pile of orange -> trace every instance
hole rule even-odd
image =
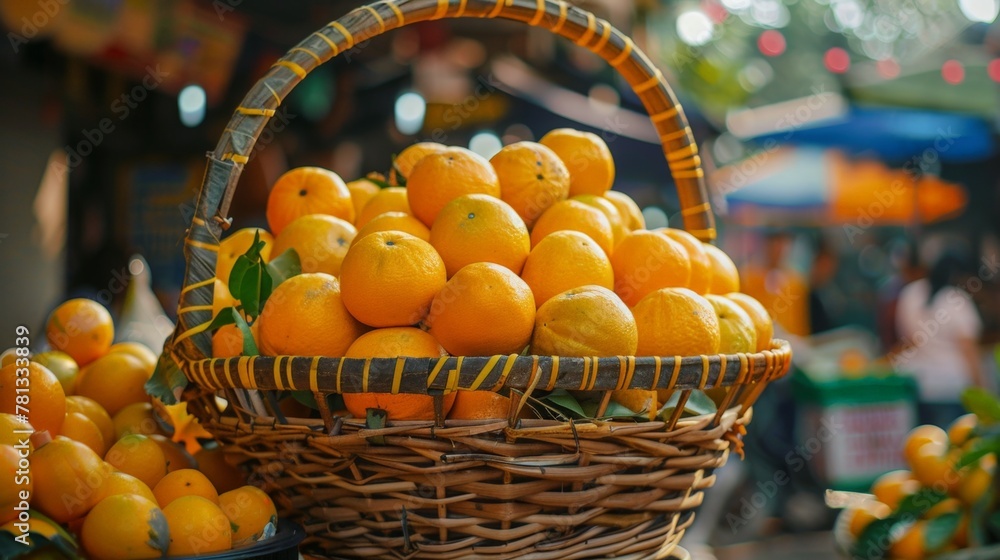
[[[979,509],[989,511],[993,508],[995,455],[987,454],[965,466],[959,464],[960,456],[978,447],[976,432],[979,421],[973,413],[956,419],[947,430],[931,425],[917,426],[907,436],[902,453],[910,469],[893,471],[880,476],[872,485],[870,498],[843,511],[844,525],[852,539],[858,539],[873,521],[884,519],[891,523],[891,516],[901,516],[901,522],[892,531],[884,557],[896,560],[923,559],[936,554],[968,547],[972,541],[970,525]],[[906,501],[912,502],[906,511],[899,508]],[[941,524],[952,530],[942,533]],[[935,533],[933,538],[928,537],[929,532]],[[951,517],[948,521],[940,518]]]
[[[267,202],[269,232],[261,235],[272,258],[292,248],[301,256],[302,272],[277,286],[258,317],[249,317],[257,346],[266,355],[378,357],[464,355],[554,354],[567,356],[652,355],[666,356],[753,352],[768,348],[772,334],[771,317],[757,301],[739,292],[739,270],[724,252],[679,229],[647,230],[639,206],[625,194],[611,190],[616,172],[609,148],[598,135],[563,128],[546,134],[539,142],[519,142],[503,147],[490,161],[466,149],[425,142],[408,147],[394,160],[387,183],[373,177],[346,183],[332,171],[313,167],[293,168],[278,179]],[[347,412],[364,417],[366,408],[383,408],[393,420],[434,418],[433,398],[409,395],[345,394]],[[454,419],[506,417],[510,400],[492,394],[461,392],[437,404]],[[223,240],[217,275],[224,290],[231,256],[246,248],[260,229],[241,229]],[[243,352],[242,334],[233,326],[214,333],[214,357],[235,357]],[[226,291],[216,298],[232,300]]]
[[[114,328],[110,314],[98,302],[76,298],[58,306],[47,321],[46,337],[53,350],[31,356],[14,354],[0,370],[0,470],[8,477],[0,487],[0,533],[22,535],[15,523],[22,514],[14,508],[27,492],[32,531],[38,526],[54,532],[67,531],[78,539],[85,557],[106,560],[201,554],[248,544],[271,534],[277,518],[275,506],[263,491],[246,485],[240,470],[222,460],[219,448],[201,449],[197,439],[210,436],[186,413],[185,404],[156,407],[143,388],[155,368],[157,356],[142,344],[129,342],[113,344]],[[16,408],[19,379],[28,378],[30,390],[26,423],[16,415],[25,412]],[[62,554],[39,542],[31,557],[64,558]],[[17,476],[25,460],[29,463],[28,476]],[[166,437],[163,424],[173,425],[173,437]],[[166,410],[164,418],[155,410]]]

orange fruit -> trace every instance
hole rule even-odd
[[[17,379],[24,376],[17,375],[19,367],[15,364],[0,368],[0,412],[18,415],[27,409],[30,422],[37,431],[47,431],[53,436],[59,434],[65,419],[66,407],[66,399],[63,387],[55,375],[42,365],[30,361],[27,367],[29,393],[19,393],[16,389],[24,384],[19,385]],[[17,410],[19,404],[23,409]]]
[[[67,412],[65,420],[61,432],[63,436],[86,445],[99,455],[103,455],[106,449],[106,444],[100,429],[92,420],[82,413],[78,412]]]
[[[520,273],[530,250],[530,239],[527,227],[519,215],[504,201],[488,195],[474,194],[461,196],[452,200],[444,206],[431,228],[430,243],[437,251],[445,264],[448,277],[452,276],[462,267],[477,262],[491,262],[506,267],[516,274]]]
[[[294,249],[300,258],[301,270],[306,273],[321,272],[335,276],[339,275],[341,262],[358,231],[348,222],[332,216],[321,214],[309,214],[298,218],[289,223],[276,238],[274,244],[274,254],[279,255],[288,249]]]
[[[910,464],[914,478],[924,486],[929,488],[952,489],[958,487],[959,477],[954,468],[954,462],[947,452],[947,445],[936,442],[929,442],[919,447],[911,459]]]
[[[104,499],[113,495],[119,495],[126,494],[137,495],[147,499],[155,503],[157,502],[152,490],[144,483],[138,479],[126,473],[118,471],[115,471],[108,474],[106,479],[97,492],[95,503],[99,503]]]
[[[877,501],[884,504],[890,508],[890,510],[895,510],[899,505],[903,498],[917,492],[920,488],[920,484],[913,477],[911,471],[898,470],[886,473],[882,475],[872,484],[871,492],[875,497]]]
[[[628,230],[646,229],[645,220],[641,210],[634,200],[625,193],[618,191],[609,190],[602,195],[615,205],[622,217],[624,224]]]
[[[260,350],[263,355],[341,356],[357,336],[364,332],[364,327],[351,316],[342,300],[341,285],[335,277],[321,273],[308,273],[295,276],[280,284],[272,293],[258,319],[259,325]]]
[[[118,470],[134,476],[151,488],[155,488],[156,484],[167,474],[166,459],[159,445],[147,436],[142,434],[128,434],[119,439],[108,451],[105,457],[105,461]]]
[[[725,295],[725,297],[737,304],[750,318],[754,326],[756,334],[756,347],[755,351],[758,352],[769,349],[773,333],[773,323],[769,314],[760,302],[751,296],[738,292],[733,292]]]
[[[237,301],[231,293],[226,283],[216,277],[214,283],[214,287],[212,305],[212,312],[213,318],[226,308],[237,306]]]
[[[569,172],[565,165],[551,149],[535,142],[523,141],[505,146],[489,160],[496,172],[500,185],[500,197],[513,208],[530,229],[536,221],[551,205],[568,197],[570,180]]]
[[[975,414],[970,413],[962,416],[953,421],[947,431],[948,439],[952,446],[959,447],[963,446],[973,437],[974,431],[978,425],[978,420]]]
[[[110,416],[101,405],[92,399],[79,395],[67,397],[66,404],[67,413],[74,412],[81,413],[94,423],[99,430],[106,446],[117,440],[115,432],[114,424]]]
[[[940,443],[943,445],[948,443],[948,436],[946,432],[938,426],[930,425],[922,425],[916,427],[909,432],[906,439],[903,450],[903,456],[909,461],[915,456],[919,448],[928,443],[935,442]]]
[[[354,204],[349,190],[343,180],[333,171],[317,167],[299,167],[288,171],[278,178],[268,196],[266,215],[270,231],[276,236],[280,235],[285,228],[297,218],[311,214],[326,214],[353,223],[355,219]]]
[[[169,545],[167,556],[180,556],[199,555],[229,550],[232,546],[232,528],[229,520],[217,504],[201,496],[191,495],[178,498],[162,509],[169,527]]]
[[[703,243],[703,247],[709,260],[712,271],[707,293],[716,294],[722,294],[739,291],[740,287],[739,273],[735,264],[727,254],[717,247],[707,243]]]
[[[107,478],[111,471],[96,453],[84,444],[59,436],[34,450],[31,456],[31,476],[36,480],[45,482],[34,487],[31,506],[59,523],[65,523],[82,517],[95,505],[98,490]]]
[[[747,353],[755,352],[757,347],[756,330],[755,324],[748,314],[734,301],[726,297],[713,294],[709,294],[704,297],[711,303],[717,315],[720,329],[720,345],[719,352],[724,354]]]
[[[408,202],[413,214],[430,228],[440,212],[448,202],[460,196],[468,194],[484,194],[499,198],[501,193],[498,177],[490,163],[483,157],[465,148],[452,147],[426,155],[417,162],[407,179]]]
[[[152,490],[160,507],[165,507],[180,497],[191,495],[201,496],[217,504],[219,503],[219,494],[207,477],[196,469],[186,468],[167,473],[156,485]]]
[[[164,512],[152,500],[136,495],[119,494],[108,497],[96,505],[84,521],[80,535],[81,543],[89,558],[96,560],[127,560],[160,558],[167,552],[170,539],[167,519]]]
[[[890,508],[884,504],[877,501],[869,500],[860,505],[845,510],[844,515],[848,515],[848,531],[856,540],[872,521],[883,519],[889,516],[892,512]]]
[[[345,353],[345,357],[370,358],[421,357],[435,358],[445,355],[445,351],[433,336],[419,329],[411,327],[390,327],[371,331],[359,337]],[[347,410],[357,418],[365,418],[367,408],[375,408],[387,411],[391,420],[427,420],[435,418],[434,398],[426,395],[377,393],[344,393],[342,396]],[[444,397],[443,414],[447,414],[455,398],[454,394]]]
[[[530,352],[540,355],[579,356],[635,356],[638,341],[638,334],[635,320],[629,308],[609,289],[598,286],[584,286],[566,291],[551,298],[537,310]]]
[[[542,239],[548,235],[557,231],[567,230],[578,231],[587,235],[597,243],[608,256],[612,255],[614,244],[614,236],[611,224],[603,212],[596,208],[583,203],[577,200],[565,200],[553,204],[537,221],[531,232],[531,247],[538,245]]]
[[[354,317],[365,324],[375,327],[408,326],[420,322],[426,314],[433,298],[441,289],[447,280],[445,264],[431,244],[403,232],[389,231],[373,233],[359,240],[349,249],[342,266],[341,283],[344,304]]]
[[[554,296],[573,288],[588,285],[597,285],[612,290],[614,286],[614,274],[610,260],[603,250],[588,236],[577,231],[564,230],[552,233],[543,238],[530,252],[521,272],[521,277],[530,287],[535,299],[536,306],[540,306]]]
[[[535,314],[534,298],[527,284],[507,268],[491,263],[474,263],[460,269],[434,298],[426,322],[430,332],[450,354],[471,356],[520,353],[528,344],[533,329]]]
[[[691,271],[690,262],[682,246],[664,235],[645,230],[635,230],[627,233],[617,246],[611,260],[615,278],[615,291],[628,306],[634,306],[646,295],[661,288],[674,287],[688,287]]]
[[[61,304],[50,314],[46,326],[46,337],[52,349],[64,352],[72,357],[79,367],[83,367],[107,353],[114,338],[114,328],[111,314],[100,304],[90,299],[79,298],[69,300]]]
[[[424,241],[430,241],[430,229],[412,215],[402,212],[392,211],[394,212],[386,212],[373,218],[358,230],[355,241],[372,233],[383,231],[400,231],[414,236]]]
[[[718,353],[720,344],[720,328],[717,314],[709,301],[703,297],[686,288],[664,288],[650,293],[641,300],[632,309],[636,322],[638,334],[637,356],[691,356]]]
[[[120,342],[114,344],[109,348],[108,353],[123,352],[131,355],[137,358],[152,371],[156,366],[158,359],[157,355],[149,348],[143,344],[138,342]],[[228,294],[228,288],[223,284],[226,289]]]
[[[633,230],[625,227],[624,220],[616,206],[607,199],[601,196],[589,194],[573,196],[570,200],[576,200],[600,210],[608,219],[612,227],[613,239],[614,246],[618,243],[626,233]]]
[[[14,446],[27,442],[29,453],[34,447],[30,440],[30,436],[34,429],[31,424],[19,421],[14,414],[4,413],[0,413],[0,445],[7,445]],[[30,433],[16,433],[19,431],[26,431]]]
[[[390,183],[394,185],[403,184],[409,176],[417,162],[424,158],[427,155],[445,150],[447,146],[434,142],[420,142],[411,145],[404,149],[394,158],[389,177]]]
[[[265,262],[269,260],[272,253],[272,247],[274,239],[271,233],[261,228],[244,228],[236,231],[221,240],[216,263],[216,277],[221,280],[224,286],[228,284],[230,274],[233,266],[238,258],[246,253],[251,246],[255,237],[259,235],[259,239],[265,243],[260,255]]]
[[[256,542],[261,539],[268,524],[277,525],[277,513],[275,505],[269,496],[259,488],[252,486],[243,486],[219,495],[219,503],[220,507],[229,520],[233,528],[232,539],[233,546],[239,546]]]
[[[14,509],[21,501],[21,492],[26,492],[30,497],[33,487],[33,481],[30,470],[30,464],[27,457],[22,458],[19,453],[13,446],[4,444],[0,448],[0,476],[3,476],[4,483],[0,485],[0,524],[13,520],[17,517],[18,511]],[[23,472],[18,474],[19,469]]]
[[[615,166],[610,150],[602,138],[593,133],[564,128],[551,130],[540,139],[540,143],[552,149],[566,165],[570,175],[570,196],[585,194],[602,195],[611,188],[615,177]]]
[[[112,419],[112,423],[114,430],[114,437],[112,441],[117,441],[128,434],[137,434],[148,435],[161,433],[161,429],[150,402],[141,402],[131,404],[121,409]]]
[[[161,450],[164,454],[167,464],[167,470],[168,474],[181,469],[194,469],[199,467],[193,456],[188,453],[183,445],[172,441],[164,435],[156,433],[147,435],[160,446]]]
[[[149,397],[145,391],[144,385],[153,373],[142,362],[129,354],[119,352],[106,355],[84,368],[77,381],[77,394],[92,399],[102,406],[112,417],[129,404],[149,401]]]
[[[488,391],[456,391],[454,403],[448,416],[448,419],[463,420],[504,419],[508,417],[511,402],[510,398]]]
[[[355,217],[357,218],[368,201],[378,193],[380,189],[379,185],[366,178],[363,178],[345,183],[351,196],[355,212]]]
[[[0,354],[0,368],[15,364],[18,357],[18,348],[9,348],[1,353]],[[19,357],[30,358],[30,353],[26,347],[22,352],[24,355]]]
[[[711,262],[702,242],[684,230],[672,228],[662,228],[655,231],[668,237],[679,244],[686,252],[691,268],[691,277],[687,287],[700,294],[706,294],[711,283],[712,271]]]
[[[215,358],[223,358],[234,357],[243,355],[244,348],[242,331],[235,324],[230,324],[219,328],[212,336],[212,356]],[[254,322],[250,327],[251,335],[259,348],[259,322]]]
[[[44,366],[55,375],[63,387],[66,396],[74,394],[78,375],[80,370],[75,361],[66,353],[59,351],[49,351],[34,355],[30,360]]]
[[[951,541],[957,548],[961,549],[968,548],[969,544],[970,514],[967,512],[962,512],[959,522]]]
[[[376,217],[387,212],[400,212],[411,215],[413,214],[409,206],[407,189],[402,187],[388,187],[381,190],[372,197],[364,207],[361,213],[355,221],[355,226],[360,229],[366,225]]]
[[[640,413],[647,412],[649,420],[654,420],[658,409],[658,394],[656,390],[633,389],[622,389],[612,391],[611,399],[615,402],[619,403],[635,413]]]
[[[995,460],[992,455],[987,455],[981,459],[979,463],[970,466],[959,473],[959,480],[955,488],[955,494],[967,508],[971,508],[985,497],[991,494],[993,476],[995,472]]]
[[[194,454],[194,458],[198,465],[198,469],[209,478],[215,488],[221,493],[227,492],[246,484],[246,475],[236,466],[230,463],[220,447],[204,447]]]
[[[926,532],[927,520],[918,520],[908,527],[893,540],[889,548],[889,556],[895,560],[922,560],[928,557],[928,553],[933,551],[926,550]]]

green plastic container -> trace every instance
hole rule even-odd
[[[797,446],[789,460],[808,465],[819,481],[836,490],[867,492],[872,482],[886,472],[908,468],[901,454],[906,436],[916,424],[917,385],[914,379],[882,371],[868,371],[865,376],[854,378],[837,378],[820,381],[797,369],[791,379],[793,393],[799,409],[796,431]]]

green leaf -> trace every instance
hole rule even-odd
[[[241,332],[243,343],[243,356],[257,356],[259,353],[251,331],[249,326],[245,319],[233,309],[233,315],[235,319],[235,323]]]
[[[32,519],[43,521],[53,529],[51,531],[47,526],[43,531],[36,528],[29,529],[28,535],[31,545],[27,546],[14,539],[21,534],[17,528],[0,531],[0,558],[14,559],[45,548],[54,547],[61,555],[50,552],[39,554],[45,557],[59,556],[74,560],[82,559],[77,541],[68,531],[58,524],[36,510],[29,510]]]
[[[702,391],[693,389],[684,405],[684,413],[690,416],[697,416],[714,413],[718,410],[714,401]],[[673,415],[681,396],[681,391],[674,391],[668,399],[661,407],[657,413],[657,415],[661,420],[668,421]]]
[[[242,279],[238,297],[245,312],[252,317],[258,317],[271,292],[273,284],[271,277],[266,271],[265,264],[257,263],[247,270]]]
[[[228,287],[232,295],[238,299],[237,294],[239,293],[243,278],[246,273],[255,263],[245,255],[241,255],[235,261],[230,274]]]
[[[896,510],[896,514],[901,516],[910,515],[917,518],[949,496],[946,492],[923,487],[915,493],[905,497],[900,503]]]
[[[1000,422],[1000,401],[984,389],[975,387],[966,389],[962,394],[961,399],[962,403],[965,408],[976,415],[981,422],[985,424],[990,424]]]
[[[368,176],[363,179],[377,185],[380,189],[384,189],[393,186],[386,181],[385,181],[376,177]],[[394,164],[393,166],[397,173],[397,178],[402,178],[402,182],[400,186],[405,186],[405,178],[403,178]]]
[[[961,516],[960,512],[950,512],[928,520],[925,529],[925,549],[929,551],[937,551],[944,547],[954,536],[960,522]]]
[[[235,324],[236,317],[240,317],[240,314],[235,307],[228,307],[220,310],[218,314],[213,319],[206,329],[207,332],[212,332],[224,326],[228,325]]]
[[[266,265],[266,269],[271,278],[273,287],[275,288],[287,279],[302,273],[299,254],[294,249],[290,248],[277,257],[273,259]]]
[[[548,404],[558,408],[568,414],[571,419],[584,419],[588,418],[586,413],[575,396],[564,389],[556,389],[547,395],[538,399],[540,402]]]
[[[858,537],[851,551],[852,557],[856,559],[877,560],[884,558],[887,553],[888,545],[891,541],[891,533],[893,529],[899,522],[899,518],[895,516],[890,516],[885,519],[877,519],[868,524]]]
[[[177,403],[181,394],[188,384],[188,380],[169,352],[163,352],[159,358],[153,373],[144,386],[146,393],[151,396],[159,399],[164,403],[169,405]]]
[[[626,418],[649,419],[649,411],[642,411],[636,412],[617,402],[612,399],[608,404],[602,418]],[[596,413],[596,406],[595,408],[595,415]]]
[[[979,462],[981,458],[989,454],[1000,452],[1000,441],[993,439],[976,439],[971,449],[963,453],[956,465],[956,469],[961,469]]]
[[[311,391],[301,390],[297,391],[291,391],[290,393],[293,398],[300,403],[314,410],[319,410],[319,408],[314,395]]]

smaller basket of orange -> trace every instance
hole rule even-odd
[[[307,38],[273,67],[239,106],[210,160],[185,246],[187,271],[174,334],[150,388],[167,401],[183,393],[190,409],[272,496],[281,513],[304,526],[303,552],[320,557],[411,558],[626,558],[634,560],[670,557],[720,465],[742,448],[741,436],[759,393],[791,365],[788,343],[774,339],[769,316],[755,300],[740,294],[737,266],[713,244],[714,222],[691,129],[667,84],[631,40],[584,10],[551,0],[390,1],[359,8]],[[593,50],[616,68],[646,106],[660,137],[681,200],[684,229],[647,230],[639,207],[627,195],[613,190],[616,169],[608,146],[597,134],[567,129],[552,130],[535,142],[517,142],[487,159],[469,150],[426,141],[411,145],[377,173],[349,182],[322,168],[294,168],[278,179],[268,199],[267,230],[229,229],[228,206],[256,138],[282,99],[310,70],[361,40],[416,21],[461,16],[511,19],[543,27]]]

